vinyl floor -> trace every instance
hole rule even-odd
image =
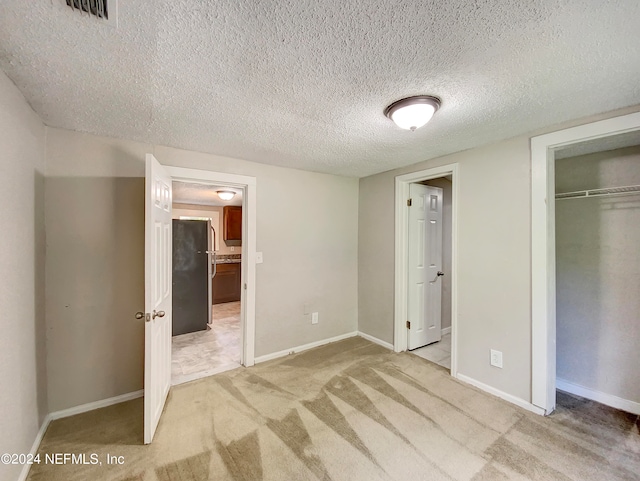
[[[172,338],[172,386],[240,367],[240,301],[213,305],[213,318],[211,329],[179,335]]]
[[[442,336],[441,341],[410,351],[412,353],[437,364],[447,369],[451,369],[451,334],[449,333]]]

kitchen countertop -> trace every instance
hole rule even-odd
[[[241,254],[218,254],[216,257],[216,263],[219,264],[228,264],[241,263]]]

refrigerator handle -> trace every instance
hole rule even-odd
[[[213,266],[213,270],[212,275],[211,274],[212,279],[216,276],[217,270],[217,264],[216,253],[215,251],[211,251],[212,255],[212,257],[213,263],[212,261]]]
[[[211,229],[213,236],[213,240],[212,247],[210,252],[212,255],[213,272],[212,272],[211,276],[212,280],[216,275],[217,271],[217,261],[215,248],[216,246],[216,233],[214,228],[211,224]]]

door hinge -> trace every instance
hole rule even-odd
[[[407,320],[406,323],[406,328],[409,329],[411,328],[411,322]]]
[[[410,206],[408,207],[412,206],[412,200],[411,198],[407,200],[407,206]]]
[[[247,285],[248,284],[244,283],[244,289],[247,290]]]

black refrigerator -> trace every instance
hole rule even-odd
[[[173,317],[172,336],[193,332],[206,330],[211,320],[212,299],[211,274],[211,255],[213,251],[211,222],[202,220],[183,220],[173,219],[173,263],[172,270],[173,274],[172,285]]]

